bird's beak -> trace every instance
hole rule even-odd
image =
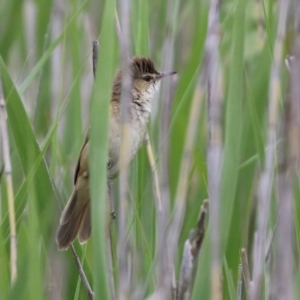
[[[169,76],[176,74],[178,73],[175,71],[170,71],[168,72],[162,72],[157,75],[157,79],[160,79],[164,77]]]

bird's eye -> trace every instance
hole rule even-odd
[[[143,78],[146,82],[150,82],[152,78],[153,77],[146,75],[148,76],[144,76]]]

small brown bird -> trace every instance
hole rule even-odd
[[[81,149],[78,160],[74,178],[74,190],[69,200],[62,213],[56,239],[59,250],[66,250],[75,239],[78,234],[79,243],[84,243],[89,239],[91,232],[91,217],[89,187],[88,155],[89,141],[88,134]],[[151,111],[151,100],[154,94],[158,89],[160,80],[166,76],[175,74],[177,72],[158,72],[150,58],[144,57],[134,57],[130,63],[130,67],[132,79],[132,90],[131,88],[132,99],[129,107],[130,127],[130,139],[129,143],[130,147],[130,161],[133,159],[145,138],[146,131],[146,127]],[[109,152],[108,171],[108,179],[113,178],[117,176],[119,171],[119,158],[121,142],[121,133],[120,104],[122,84],[122,72],[118,71],[115,76],[113,84],[112,96],[110,106]]]

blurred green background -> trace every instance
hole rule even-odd
[[[73,187],[73,173],[84,136],[89,126],[89,116],[94,79],[91,58],[92,40],[100,40],[100,61],[108,61],[98,69],[102,77],[115,72],[120,64],[120,48],[116,29],[112,25],[120,7],[109,1],[82,0],[2,0],[0,4],[0,71],[8,115],[9,137],[17,227],[18,276],[14,285],[10,284],[10,234],[5,173],[0,180],[0,299],[89,299],[81,283],[71,252],[57,252],[55,237],[61,208],[67,202]],[[220,67],[222,78],[222,117],[224,142],[236,125],[240,128],[240,135],[231,145],[235,151],[223,154],[231,173],[221,177],[221,184],[227,194],[220,207],[222,252],[223,269],[222,278],[222,299],[235,299],[241,248],[247,248],[251,271],[254,235],[257,216],[257,194],[258,174],[264,165],[266,142],[268,92],[279,8],[276,0],[250,1],[245,7],[238,8],[239,0],[223,0],[220,9]],[[161,132],[163,118],[162,113],[164,100],[161,93],[154,99],[149,131],[160,175],[162,165],[167,167],[170,197],[170,216],[172,215],[179,177],[193,97],[199,97],[199,78],[202,73],[210,1],[190,1],[132,0],[130,7],[130,46],[132,55],[147,55],[154,61],[158,70],[163,70],[171,45],[173,69],[179,73],[169,88],[173,96],[169,109],[170,119],[168,163],[159,161],[163,142]],[[155,262],[157,219],[152,183],[152,177],[145,145],[130,166],[128,225],[127,229],[130,248],[131,274],[130,299],[134,299],[134,292],[142,288],[141,299],[153,294],[155,286]],[[205,95],[200,94],[198,129],[191,156],[192,160],[185,203],[186,209],[176,252],[175,271],[178,279],[184,241],[188,239],[190,230],[195,227],[203,200],[209,198],[207,171],[207,108]],[[81,247],[76,240],[74,245],[83,263],[86,274],[92,286],[97,285],[96,291],[106,290],[107,281],[96,277],[94,266],[97,256],[91,242]],[[210,272],[201,274],[194,286],[200,294],[193,294],[193,299],[210,299]],[[288,86],[288,72],[283,63],[280,86],[281,94],[279,113],[281,119]],[[291,52],[294,37],[291,16],[282,43],[284,51],[283,56]],[[277,217],[276,191],[271,200],[270,215],[268,221],[270,228],[274,228]],[[299,283],[299,247],[294,246],[295,275]],[[231,96],[241,104],[239,113],[232,111]],[[118,179],[114,184],[114,200],[118,204]],[[114,242],[118,237],[118,217],[113,230]],[[99,257],[106,257],[105,246],[99,249]],[[99,89],[106,95],[111,86],[103,86]],[[265,267],[265,279],[270,275],[272,267]],[[211,268],[209,259],[204,260],[205,269]],[[229,76],[241,70],[241,77]],[[109,101],[96,94],[98,101]],[[118,267],[113,271],[117,283]],[[1,148],[0,167],[4,164]],[[267,289],[269,283],[267,279],[262,287]],[[234,118],[234,123],[228,123],[228,118]],[[106,295],[98,295],[99,299],[106,299]],[[296,233],[300,229],[295,221]]]

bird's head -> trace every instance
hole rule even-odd
[[[155,67],[154,64],[150,58],[142,56],[137,56],[132,58],[130,62],[130,67],[132,83],[132,94],[135,101],[139,100],[141,101],[146,100],[150,100],[158,89],[160,80],[164,77],[176,74],[174,71],[170,72],[158,72]],[[122,88],[122,70],[119,70],[116,75],[114,81],[112,99],[119,102]]]
[[[133,58],[131,62],[130,67],[132,74],[133,86],[133,90],[143,94],[148,94],[151,98],[157,89],[158,91],[160,80],[164,77],[175,74],[177,73],[173,71],[169,72],[158,72],[155,67],[154,64],[150,58],[142,56],[138,56]]]

